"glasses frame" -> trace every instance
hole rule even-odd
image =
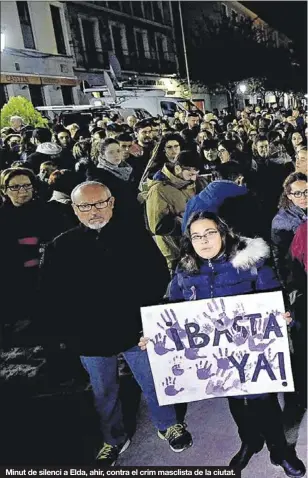
[[[306,191],[300,191],[290,192],[289,194],[294,196],[295,198],[300,199],[302,197],[308,197],[308,189],[304,190]]]
[[[202,235],[201,234],[193,237],[191,237],[191,242],[195,242],[200,243],[205,239],[208,241],[212,238],[214,239],[215,235],[216,237],[218,233],[219,235],[219,231],[217,228],[215,231],[213,230],[206,233]]]
[[[90,212],[94,206],[97,210],[99,210],[106,209],[110,200],[112,197],[111,195],[109,198],[103,201],[99,201],[95,203],[78,204],[74,203],[74,204],[78,209],[81,213],[88,212]],[[79,209],[85,206],[90,206],[90,208],[86,210],[82,211],[83,210]],[[105,204],[104,207],[97,207],[98,204]]]
[[[6,190],[8,189],[12,192],[18,192],[22,189],[24,189],[24,191],[29,191],[34,188],[33,187],[32,183],[28,184],[27,182],[27,184],[15,185],[8,186],[7,185]],[[17,189],[12,189],[15,188]]]

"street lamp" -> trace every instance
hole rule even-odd
[[[247,86],[244,84],[240,84],[239,87],[240,90],[243,95],[246,91],[247,89]]]
[[[0,44],[0,51],[2,52],[4,50],[5,46],[5,33],[1,33]]]

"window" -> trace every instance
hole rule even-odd
[[[45,103],[43,95],[42,87],[38,85],[29,85],[29,91],[31,99],[32,105],[33,103],[34,107],[40,106],[44,106]]]
[[[34,39],[31,22],[28,5],[28,2],[24,1],[17,1],[16,3],[21,27],[24,45],[25,48],[31,49],[35,49],[35,44]]]
[[[146,19],[152,20],[153,19],[152,2],[148,1],[145,1],[143,4],[144,10],[144,14]]]
[[[55,37],[57,48],[57,53],[66,55],[66,51],[64,37],[62,26],[60,11],[60,8],[56,7],[57,6],[50,5],[51,14]]]
[[[166,116],[173,117],[174,115],[178,110],[176,103],[169,101],[161,101],[160,103],[163,116]]]
[[[74,101],[72,91],[72,87],[68,86],[61,86],[62,95],[63,99],[63,104],[66,105],[70,105],[74,104]]]
[[[123,12],[128,14],[130,15],[132,14],[131,3],[130,1],[123,1],[122,4],[122,10]]]
[[[137,1],[133,1],[132,4],[133,9],[133,13],[135,16],[143,18],[144,15],[143,14],[142,2]]]
[[[168,60],[168,50],[167,39],[165,35],[157,34],[156,37],[157,50],[159,62],[162,64],[165,60]]]
[[[122,10],[121,5],[122,2],[113,0],[108,3],[109,8],[115,10],[120,11]]]
[[[121,65],[122,62],[123,64],[123,57],[124,55],[128,55],[128,50],[125,25],[115,22],[110,22],[109,25],[113,50]]]
[[[148,36],[148,34],[147,30],[144,30],[134,29],[135,41],[139,59],[149,58],[151,57],[150,52]]]
[[[153,13],[154,21],[161,23],[163,22],[163,20],[162,7],[161,2],[157,1],[151,1],[153,8]]]
[[[237,14],[232,8],[231,12],[232,18],[233,21],[237,21]]]
[[[226,6],[223,2],[221,5],[222,11],[223,16],[228,16],[228,12],[227,5]]]
[[[104,63],[104,61],[100,38],[99,25],[97,18],[86,18],[79,15],[79,22],[81,33],[83,47],[84,57],[84,61],[86,62],[86,66],[90,68],[101,68]]]

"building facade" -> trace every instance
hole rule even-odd
[[[71,104],[78,99],[77,91],[78,83],[73,69],[74,63],[70,43],[69,31],[66,19],[65,4],[55,1],[50,2],[46,1],[33,2],[19,1],[11,1],[1,3],[1,34],[3,44],[1,46],[1,71],[0,96],[1,106],[12,96],[23,96],[29,99],[36,106],[59,104]]]
[[[70,29],[72,37],[72,46],[76,62],[75,73],[81,83],[89,87],[104,86],[104,70],[110,71],[110,62],[113,67],[115,74],[123,80],[135,78],[141,79],[166,77],[176,74],[178,70],[178,65],[171,2],[167,1],[146,1],[142,2],[128,1],[112,1],[94,2],[72,1],[66,2]],[[89,98],[80,91],[80,103],[88,102]],[[112,59],[116,58],[115,63]]]

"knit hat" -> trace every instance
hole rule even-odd
[[[58,144],[50,142],[46,142],[38,145],[36,152],[51,156],[54,155],[60,154],[62,150],[62,149]]]

